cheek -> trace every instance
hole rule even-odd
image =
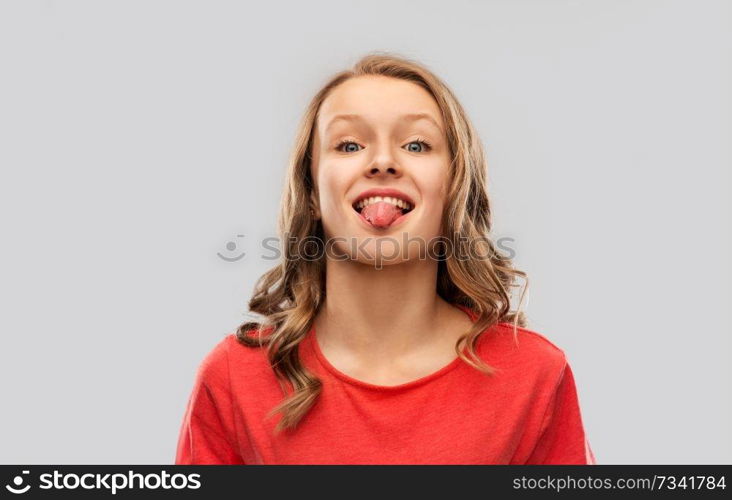
[[[427,169],[419,177],[419,188],[422,195],[425,212],[431,219],[441,220],[443,209],[444,211],[444,202],[449,181],[446,167],[442,164],[432,169]]]
[[[323,219],[329,219],[337,215],[344,203],[347,190],[347,182],[349,177],[340,169],[333,168],[326,165],[321,165],[319,169],[320,173],[318,180],[321,208]]]

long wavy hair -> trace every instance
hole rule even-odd
[[[322,224],[313,214],[310,196],[314,186],[310,168],[313,134],[321,104],[338,85],[352,78],[367,75],[380,75],[412,82],[426,89],[438,104],[445,124],[451,159],[447,203],[442,219],[443,239],[454,250],[438,261],[437,293],[447,302],[468,307],[473,313],[473,326],[455,344],[456,353],[468,364],[490,376],[496,370],[480,359],[475,350],[478,339],[489,327],[500,322],[513,322],[514,339],[518,326],[527,326],[526,317],[520,309],[528,286],[528,276],[513,267],[510,257],[500,255],[489,237],[491,229],[491,211],[487,189],[486,161],[480,138],[454,94],[435,74],[416,61],[387,52],[372,52],[359,59],[352,68],[335,74],[311,100],[300,122],[293,150],[290,155],[278,220],[278,232],[282,246],[281,261],[258,280],[248,307],[263,318],[259,321],[246,321],[235,331],[238,341],[249,348],[267,348],[267,356],[283,392],[284,400],[269,412],[268,417],[283,413],[274,432],[293,429],[316,401],[322,389],[322,382],[302,365],[298,355],[298,346],[306,336],[325,296],[325,257],[316,260],[295,258],[298,242],[324,239]],[[525,283],[517,311],[511,311],[511,293],[517,277],[522,277]],[[454,255],[468,255],[468,244],[481,247],[480,259],[459,259]]]

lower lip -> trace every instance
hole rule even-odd
[[[406,214],[404,214],[399,217],[387,227],[383,228],[376,227],[371,224],[362,214],[351,208],[352,211],[360,220],[362,224],[371,229],[383,231],[389,230],[403,223],[403,221],[409,217],[415,210],[414,208]]]

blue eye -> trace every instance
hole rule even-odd
[[[347,145],[352,145],[360,147],[359,145],[352,141],[348,140],[343,140],[334,148],[339,151],[341,150],[342,146]],[[355,152],[358,150],[350,150],[348,151],[344,151],[347,152]]]
[[[427,150],[431,150],[432,148],[430,144],[426,141],[422,139],[418,139],[409,143],[408,146],[412,144],[421,144],[422,148],[421,149],[417,151],[413,150],[409,150],[412,152],[422,152],[422,149],[427,148]]]

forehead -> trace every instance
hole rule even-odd
[[[369,75],[350,79],[336,87],[322,103],[318,114],[317,127],[319,131],[323,132],[339,123],[366,121],[384,121],[392,123],[403,120],[424,120],[424,123],[431,123],[441,131],[445,130],[439,107],[427,90],[417,84],[405,80],[377,75]]]

